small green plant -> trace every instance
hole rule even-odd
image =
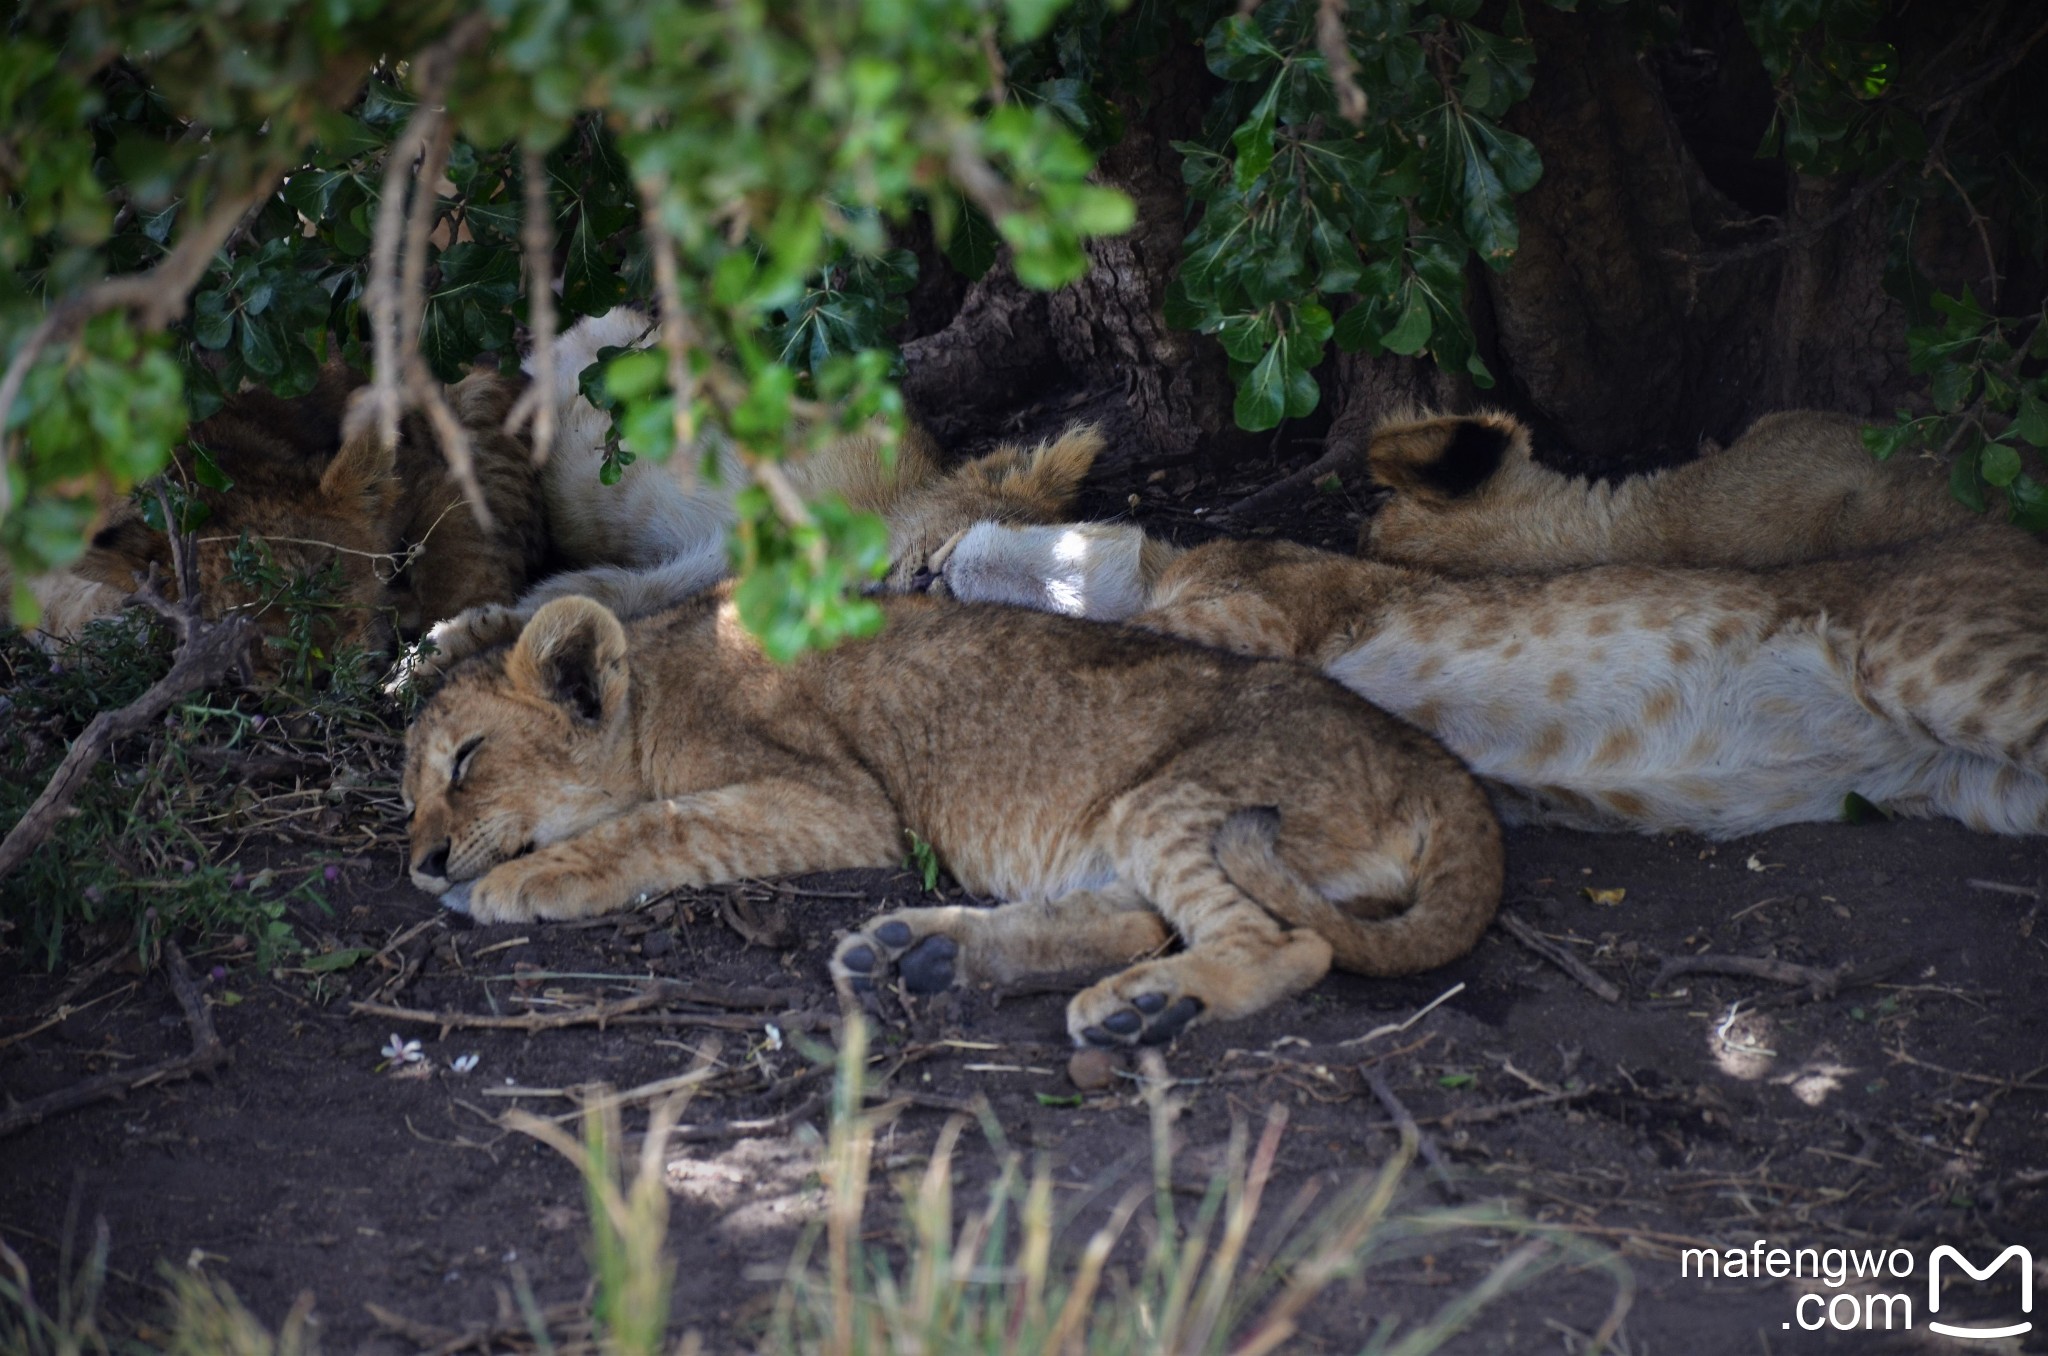
[[[930,892],[937,888],[943,868],[935,848],[913,829],[906,829],[905,834],[910,844],[910,867],[918,873],[924,890]]]
[[[68,1220],[56,1276],[57,1289],[55,1312],[48,1310],[36,1294],[26,1263],[10,1246],[0,1240],[0,1354],[7,1356],[85,1356],[86,1352],[104,1356],[111,1349],[98,1327],[99,1307],[104,1286],[109,1239],[103,1222],[96,1228],[93,1243],[74,1269],[70,1253],[71,1228]]]
[[[1930,319],[1909,329],[1907,339],[1912,370],[1927,377],[1934,411],[1920,416],[1901,410],[1894,424],[1866,429],[1864,442],[1880,460],[1912,448],[1925,448],[1949,463],[1951,494],[1980,513],[1992,508],[2033,532],[2048,532],[2048,487],[2027,470],[2022,448],[2048,449],[2048,308],[2019,320],[1993,315],[1966,286],[1959,298],[1935,292],[1926,300]]]
[[[1402,1183],[1417,1146],[1411,1133],[1390,1159],[1310,1217],[1303,1199],[1274,1219],[1261,1209],[1287,1123],[1276,1107],[1254,1147],[1241,1125],[1233,1132],[1227,1159],[1190,1219],[1178,1217],[1170,1125],[1175,1115],[1162,1063],[1147,1069],[1147,1099],[1153,1111],[1154,1181],[1125,1195],[1076,1253],[1063,1247],[1050,1170],[1042,1163],[1030,1170],[996,1138],[1003,1165],[983,1207],[956,1219],[953,1163],[965,1121],[946,1126],[903,1211],[902,1224],[875,1247],[867,1210],[875,1138],[889,1110],[864,1111],[865,1028],[857,1015],[844,1025],[825,1175],[830,1194],[823,1233],[798,1248],[764,1348],[781,1356],[984,1353],[1005,1356],[1156,1352],[1258,1354],[1288,1349],[1311,1305],[1331,1287],[1377,1261],[1443,1246],[1446,1233],[1529,1232],[1510,1218],[1473,1212],[1395,1213]],[[1618,1296],[1596,1349],[1617,1329],[1633,1290],[1626,1269],[1610,1256],[1551,1231],[1536,1231],[1482,1278],[1444,1303],[1432,1318],[1402,1333],[1392,1318],[1381,1320],[1366,1351],[1421,1356],[1453,1337],[1487,1304],[1564,1264],[1592,1264],[1614,1276]],[[1134,1276],[1110,1265],[1114,1251],[1148,1201],[1153,1216],[1143,1256]]]

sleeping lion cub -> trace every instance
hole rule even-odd
[[[1456,760],[1428,738],[1298,665],[1239,658],[1148,635],[1027,611],[891,598],[881,634],[778,667],[759,651],[721,587],[628,626],[592,599],[568,596],[541,607],[512,645],[457,666],[410,730],[404,781],[414,882],[482,922],[572,918],[623,907],[644,893],[751,877],[898,864],[915,829],[970,891],[1013,901],[996,908],[911,908],[880,915],[837,949],[834,978],[855,989],[898,976],[912,992],[1080,967],[1129,965],[1070,1001],[1068,1031],[1079,1044],[1163,1042],[1196,1020],[1240,1018],[1318,981],[1332,964],[1375,975],[1443,965],[1472,948],[1495,912],[1502,881],[1500,834],[1484,796]],[[1143,960],[1177,937],[1180,953]]]
[[[2048,550],[2019,529],[1951,512],[1938,481],[1913,494],[1911,469],[1848,460],[1839,442],[1823,451],[1817,491],[1739,513],[1726,476],[1674,480],[1685,468],[1607,491],[1536,468],[1506,415],[1400,423],[1374,439],[1374,473],[1403,486],[1392,504],[1405,557],[1476,568],[1489,542],[1501,545],[1505,572],[1467,578],[1278,543],[1220,541],[1182,552],[1127,525],[975,526],[935,555],[935,593],[1113,620],[1247,654],[1300,659],[1437,736],[1491,786],[1509,819],[1574,827],[1735,835],[1793,822],[1839,820],[1851,792],[1902,815],[1953,817],[1983,831],[2048,833]],[[1778,554],[1799,563],[1752,569],[1614,563],[1527,573],[1538,565],[1660,553],[1738,561]],[[1728,448],[1737,479],[1796,481]],[[1648,528],[1683,516],[1691,486],[1695,518],[1669,538]],[[1503,506],[1542,507],[1550,514],[1525,521]],[[1799,418],[1832,428],[1832,416],[1782,415],[1778,429]],[[1510,435],[1524,459],[1500,464]]]

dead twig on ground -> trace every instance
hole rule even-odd
[[[1504,912],[1496,916],[1497,924],[1524,947],[1556,966],[1572,979],[1604,1002],[1617,1004],[1622,996],[1619,987],[1596,973],[1566,950],[1552,942],[1535,928],[1514,915]]]
[[[1371,1064],[1360,1066],[1359,1072],[1374,1095],[1388,1112],[1403,1135],[1414,1135],[1418,1151],[1431,1170],[1441,1194],[1448,1205],[1463,1201],[1463,1193],[1453,1180],[1447,1163],[1433,1139],[1423,1131],[1413,1115],[1393,1091],[1382,1073]]]
[[[179,644],[170,671],[126,707],[97,714],[76,739],[35,801],[0,841],[0,880],[22,864],[53,832],[103,756],[118,740],[152,726],[173,703],[189,692],[214,687],[240,666],[255,632],[254,623],[239,614],[209,622],[202,613],[193,544],[189,533],[173,533],[170,542],[180,599],[173,605],[159,591],[153,573],[134,598],[165,617],[179,634]],[[166,521],[177,521],[166,507]]]
[[[1970,888],[1982,891],[2010,895],[2039,901],[2043,892],[2037,888],[1984,879],[1971,878],[1965,881]]]
[[[351,1015],[438,1026],[444,1029],[493,1029],[532,1032],[587,1025],[602,1027],[629,1017],[743,1030],[757,1030],[769,1016],[724,1018],[717,1014],[648,1014],[648,1009],[672,1003],[696,1003],[714,1007],[762,1007],[767,999],[787,997],[778,991],[742,989],[672,980],[656,980],[636,994],[561,1011],[507,1015],[425,1010],[365,1001],[351,1002]],[[777,1024],[789,1026],[782,1018],[805,1019],[809,1014],[782,1014]]]
[[[19,1104],[0,1113],[0,1137],[37,1124],[47,1118],[103,1100],[121,1097],[129,1090],[213,1072],[231,1059],[215,1030],[182,951],[175,942],[166,942],[164,973],[181,1008],[192,1037],[192,1052],[139,1069],[91,1077],[69,1088]]]
[[[756,902],[743,896],[736,890],[724,890],[718,894],[718,907],[721,920],[747,943],[773,950],[789,950],[797,944],[799,936],[784,911],[772,907],[765,911],[756,907]]]
[[[1800,995],[1777,995],[1755,1006],[1784,1006],[1790,1003],[1824,1000],[1838,995],[1845,990],[1874,982],[1898,970],[1907,962],[1905,957],[1891,957],[1863,966],[1847,963],[1827,969],[1769,958],[1710,954],[1669,958],[1651,981],[1651,990],[1662,991],[1669,980],[1687,974],[1716,974],[1763,979],[1804,989]]]

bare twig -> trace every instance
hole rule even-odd
[[[51,1116],[122,1095],[135,1088],[183,1079],[211,1072],[228,1063],[230,1057],[217,1034],[182,951],[173,940],[165,943],[165,974],[185,1018],[192,1040],[192,1052],[141,1068],[89,1078],[68,1088],[15,1106],[0,1114],[0,1137],[37,1124]]]
[[[696,1003],[712,1006],[752,1007],[766,991],[737,991],[721,986],[664,980],[654,982],[635,995],[567,1010],[506,1015],[424,1010],[358,1001],[349,1006],[354,1015],[452,1028],[536,1031],[588,1025],[604,1026],[617,1019],[668,1003]],[[759,1028],[763,1017],[736,1018],[743,1029]]]
[[[1358,68],[1351,51],[1345,28],[1346,0],[1318,0],[1316,22],[1316,38],[1318,49],[1325,59],[1327,72],[1337,97],[1340,116],[1355,125],[1363,126],[1368,110],[1368,100],[1356,80]]]
[[[1331,437],[1324,453],[1310,464],[1267,486],[1228,505],[1211,517],[1210,522],[1256,517],[1301,495],[1310,486],[1332,473],[1348,471],[1363,459],[1368,449],[1367,439],[1359,437]]]
[[[1824,968],[1759,957],[1708,954],[1667,959],[1651,982],[1652,990],[1662,990],[1670,979],[1687,974],[1718,974],[1757,978],[1800,988],[1801,994],[1790,996],[1791,1001],[1816,1001],[1836,996],[1844,990],[1867,984],[1893,973],[1907,962],[1904,956],[1889,957],[1863,966],[1848,964]],[[1786,999],[1781,997],[1762,1005],[1783,1006]]]
[[[1441,1194],[1447,1203],[1455,1204],[1463,1200],[1463,1193],[1451,1177],[1449,1166],[1432,1138],[1423,1132],[1410,1111],[1394,1092],[1379,1069],[1369,1064],[1361,1066],[1359,1072],[1376,1098],[1393,1118],[1396,1125],[1404,1135],[1414,1135],[1420,1154],[1432,1171]]]
[[[1971,878],[1965,882],[1970,888],[1983,891],[2010,895],[2039,901],[2042,892],[2037,888],[1983,879]]]
[[[690,451],[697,435],[692,407],[695,392],[688,365],[691,338],[682,306],[674,242],[661,213],[667,181],[648,178],[639,182],[643,225],[653,265],[660,310],[659,329],[667,366],[667,376],[674,402],[672,467],[680,473],[685,490],[689,489],[695,463]]]
[[[1499,926],[1523,946],[1554,965],[1593,994],[1608,1003],[1617,1003],[1622,996],[1618,987],[1593,971],[1565,949],[1551,942],[1532,926],[1513,915],[1503,912],[1495,918]]]
[[[532,337],[532,370],[527,388],[508,414],[505,429],[514,435],[530,424],[534,464],[544,464],[551,452],[556,419],[554,353],[556,321],[552,263],[554,243],[545,156],[537,147],[527,146],[522,151],[523,211],[521,236],[527,277],[529,326]]]
[[[103,755],[121,738],[148,728],[185,693],[219,684],[241,662],[255,631],[254,623],[239,614],[211,622],[202,617],[189,537],[174,532],[170,541],[180,577],[181,600],[175,607],[164,600],[151,580],[137,596],[175,624],[182,637],[170,671],[126,707],[97,714],[77,738],[39,796],[0,842],[0,880],[20,866],[57,826]]]

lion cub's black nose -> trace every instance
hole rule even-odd
[[[434,878],[446,878],[452,840],[445,839],[414,867],[415,871],[422,875]]]

